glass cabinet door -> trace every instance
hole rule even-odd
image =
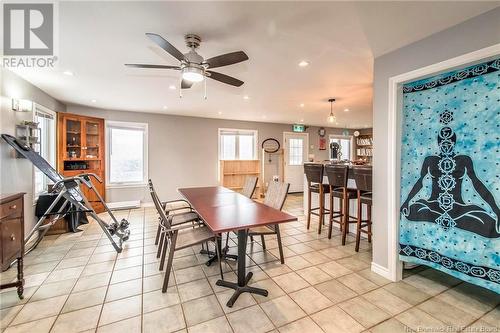
[[[79,119],[73,118],[75,119],[67,118],[65,121],[65,131],[66,141],[65,139],[66,145],[66,159],[78,159],[82,158],[82,123]]]
[[[99,124],[97,121],[87,120],[85,122],[85,145],[83,148],[83,152],[84,156],[83,157],[87,160],[95,160],[100,158],[101,151],[100,142],[100,137]]]

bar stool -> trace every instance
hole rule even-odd
[[[315,163],[304,163],[304,171],[306,176],[308,188],[308,194],[307,228],[308,230],[310,227],[310,223],[311,215],[319,216],[319,221],[318,234],[321,234],[321,230],[324,219],[324,215],[330,213],[330,209],[325,209],[324,204],[325,193],[329,193],[330,189],[329,185],[325,184],[322,184],[323,180],[323,165]],[[312,193],[318,193],[319,197],[319,207],[311,208],[311,199]],[[320,210],[317,214],[316,210]]]
[[[357,223],[357,218],[349,215],[349,200],[356,198],[356,190],[347,188],[349,167],[344,165],[325,165],[325,173],[328,179],[330,192],[330,203],[329,226],[328,238],[331,239],[333,223],[338,223],[343,236],[342,239],[342,245],[345,245],[345,241],[348,230],[348,223]],[[334,198],[338,198],[340,202],[339,209],[335,211]],[[346,231],[344,236],[344,230]]]
[[[367,234],[368,238],[368,242],[371,243],[372,233],[371,207],[372,205],[372,168],[354,168],[354,178],[356,182],[357,192],[357,221],[356,240],[355,251],[358,252],[359,248],[361,232]],[[364,203],[367,207],[367,219],[365,220],[362,219],[362,206]]]

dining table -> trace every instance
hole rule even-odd
[[[254,227],[259,227],[288,222],[297,221],[296,217],[280,210],[275,209],[264,204],[253,200],[237,192],[221,186],[212,186],[210,187],[199,187],[179,188],[178,191],[185,200],[190,204],[207,226],[214,234],[219,235],[226,232],[236,232],[238,253],[237,260],[237,282],[235,283],[221,279],[216,282],[216,285],[230,288],[235,290],[232,296],[227,303],[227,307],[232,307],[240,294],[247,292],[264,296],[268,296],[268,291],[264,289],[249,286],[249,282],[252,277],[252,272],[246,272],[246,251],[248,235],[248,229]]]

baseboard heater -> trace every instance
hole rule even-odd
[[[134,200],[136,201],[125,201],[117,202],[107,203],[108,207],[112,210],[123,210],[128,209],[139,208],[140,206],[140,201],[138,200]]]

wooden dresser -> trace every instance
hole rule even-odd
[[[6,270],[10,265],[13,262],[17,259],[17,281],[15,282],[0,285],[0,289],[13,287],[17,287],[17,291],[19,298],[23,299],[23,287],[24,283],[23,276],[24,233],[24,193],[17,193],[15,194],[0,194],[0,247],[1,267],[2,271]]]

